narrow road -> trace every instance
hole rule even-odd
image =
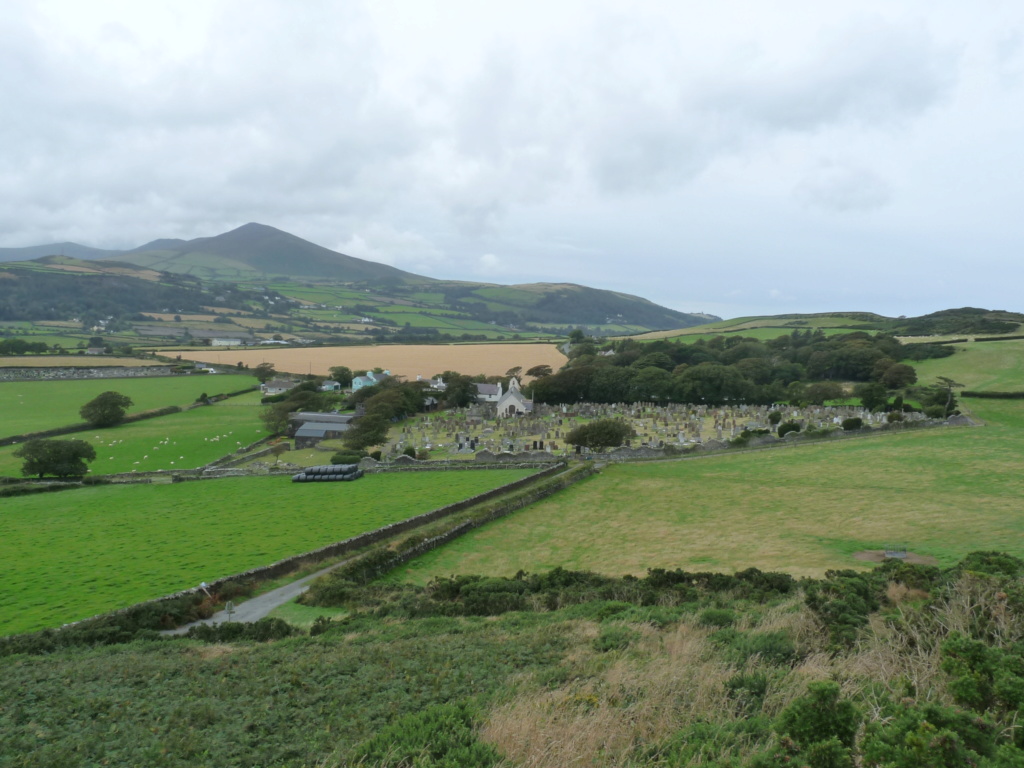
[[[186,634],[190,628],[196,626],[217,624],[229,621],[236,622],[254,622],[265,617],[277,607],[293,600],[307,590],[310,582],[320,576],[344,564],[347,560],[327,567],[293,582],[250,599],[235,606],[230,618],[225,610],[220,611],[209,618],[188,624],[174,629],[160,632],[165,635],[179,635]]]

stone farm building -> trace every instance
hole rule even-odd
[[[296,450],[315,446],[322,440],[339,438],[349,429],[353,414],[347,414],[316,412],[297,412],[289,415],[289,433],[294,439],[294,446]]]

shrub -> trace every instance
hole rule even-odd
[[[863,420],[859,417],[851,417],[843,420],[841,426],[844,431],[855,431],[861,429],[863,426]]]
[[[797,699],[781,712],[774,727],[778,733],[787,735],[806,747],[816,742],[826,742],[834,738],[847,749],[852,748],[861,718],[857,709],[850,701],[840,699],[839,685],[831,681],[809,683],[807,695]]]
[[[411,458],[416,458],[417,453],[416,449],[412,446],[407,446],[402,452],[402,454]]]
[[[345,465],[358,464],[363,457],[361,454],[349,452],[337,452],[331,456],[330,463],[333,465]]]
[[[768,421],[770,425],[774,426],[780,423],[782,418],[781,412],[777,411],[771,411],[768,415]]]
[[[501,756],[489,745],[477,740],[471,711],[465,703],[434,705],[399,718],[358,747],[351,757],[351,765],[371,765],[380,768],[404,768],[411,765],[420,768],[490,768],[501,760]]]
[[[428,460],[430,456],[430,452],[426,449],[418,449],[415,454],[415,458],[423,461]]]
[[[938,768],[953,768],[980,764],[979,757],[990,757],[995,751],[997,728],[991,720],[972,713],[932,703],[921,706],[908,706],[888,707],[884,718],[867,723],[860,748],[864,765],[922,766],[926,765]],[[983,763],[989,765],[1015,765],[1009,762]]]
[[[779,425],[778,430],[778,436],[781,438],[787,434],[792,432],[799,433],[801,430],[800,425],[793,421],[789,421]]]
[[[702,625],[721,628],[730,626],[735,623],[736,617],[733,612],[725,609],[717,609],[711,608],[702,612],[699,617],[699,621]]]
[[[252,623],[242,622],[232,622],[210,625],[200,625],[190,628],[187,637],[207,642],[230,642],[246,640],[261,642],[285,638],[297,634],[297,630],[282,619],[276,618],[264,618]]]
[[[754,656],[758,656],[764,663],[777,665],[789,663],[796,655],[796,649],[793,642],[785,632],[740,632],[730,628],[725,628],[712,635],[712,640],[724,649],[728,658],[737,665],[741,665]]]
[[[946,416],[945,407],[940,405],[931,405],[933,406],[928,406],[923,409],[924,414],[929,418],[936,419],[944,419]]]
[[[730,697],[735,700],[743,711],[753,711],[760,708],[769,686],[769,677],[763,670],[746,673],[740,673],[725,681],[724,686]]]
[[[624,650],[638,637],[638,633],[626,626],[620,625],[610,625],[602,628],[601,634],[594,640],[593,645],[595,650],[602,653],[617,650]]]
[[[889,423],[895,423],[902,422],[904,418],[902,411],[890,411],[886,416],[886,421]]]

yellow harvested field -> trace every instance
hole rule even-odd
[[[41,356],[8,356],[0,357],[0,368],[13,367],[21,368],[38,367],[105,367],[110,366],[129,367],[161,365],[160,361],[150,360],[143,360],[132,357],[120,357],[93,355],[43,355]]]
[[[450,370],[469,375],[500,375],[519,365],[524,371],[536,365],[549,365],[556,370],[567,361],[555,344],[465,344],[460,345],[397,345],[324,347],[217,351],[213,349],[182,350],[182,357],[207,363],[234,364],[240,361],[252,368],[263,362],[273,363],[277,371],[304,374],[327,375],[330,367],[344,365],[353,370],[367,370],[380,367],[413,381],[417,375],[430,376]]]

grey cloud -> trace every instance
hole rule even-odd
[[[892,198],[892,189],[887,181],[872,171],[863,168],[853,167],[837,163],[823,163],[811,171],[809,175],[798,184],[794,192],[798,200],[808,205],[840,212],[875,210],[887,206]]]

